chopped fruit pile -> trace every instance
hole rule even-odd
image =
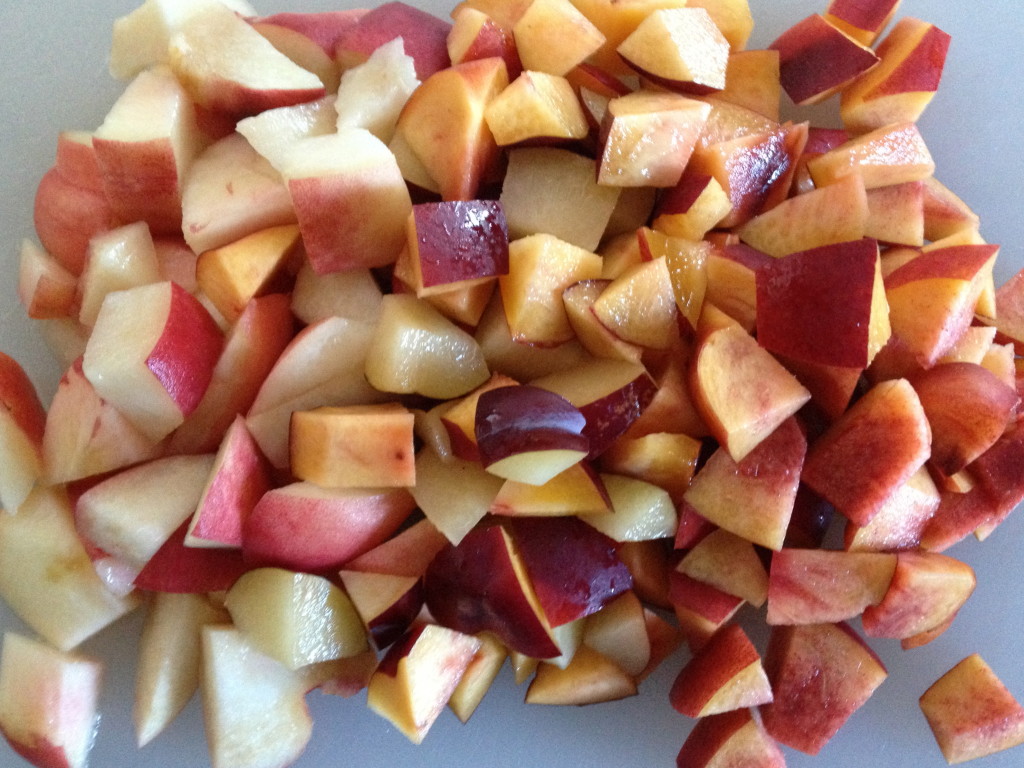
[[[683,768],[783,766],[785,749],[817,755],[889,675],[866,638],[888,638],[911,650],[947,630],[977,585],[974,569],[944,552],[968,535],[986,539],[1024,498],[1024,270],[997,289],[993,269],[1000,247],[985,242],[972,209],[940,181],[917,121],[939,86],[950,36],[926,21],[895,17],[898,0],[835,0],[758,51],[745,48],[753,23],[747,1],[463,0],[446,20],[397,1],[366,10],[260,16],[243,0],[148,0],[114,25],[110,70],[127,85],[96,130],[64,132],[34,200],[37,240],[22,244],[18,292],[67,370],[46,408],[19,363],[0,354],[0,596],[33,634],[8,632],[0,661],[0,730],[20,756],[41,767],[84,767],[96,722],[102,668],[77,646],[131,611],[146,611],[137,670],[135,725],[139,745],[153,741],[200,690],[211,762],[217,768],[284,767],[300,757],[313,732],[305,694],[365,695],[368,706],[417,744],[447,706],[466,722],[508,659],[529,703],[579,705],[628,697],[679,648],[684,659],[664,703],[694,720],[676,761]],[[1024,743],[1024,709],[979,655],[971,655],[922,693],[920,707],[945,759],[957,763]],[[782,119],[779,106],[798,107],[836,99],[841,128]]]

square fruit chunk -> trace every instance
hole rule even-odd
[[[945,759],[952,765],[996,753],[1024,743],[1024,709],[980,655],[972,654],[964,659],[941,677],[920,697],[920,705]]]

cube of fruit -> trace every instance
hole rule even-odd
[[[920,706],[931,728],[943,755],[951,765],[997,753],[1024,743],[1024,709],[980,655],[972,654],[964,659],[941,677],[920,697]]]
[[[703,8],[688,7],[655,10],[616,48],[618,52],[628,64],[643,76],[662,86],[681,92],[703,94],[722,90],[726,84],[726,71],[729,53],[729,43],[715,24],[710,14]]]
[[[677,184],[700,136],[711,109],[708,104],[676,94],[642,90],[610,100],[601,128],[601,145],[599,157],[598,182],[605,185],[671,187]]]

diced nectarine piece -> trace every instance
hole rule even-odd
[[[823,15],[815,14],[792,26],[769,46],[780,53],[780,75],[782,86],[794,102],[801,105],[817,103],[834,94],[878,62],[878,57],[871,49],[859,43],[835,27]]]
[[[760,344],[775,354],[809,363],[864,369],[890,338],[890,326],[876,243],[868,238],[799,252],[769,262],[757,273],[757,337]]]
[[[900,0],[831,0],[826,13],[827,20],[864,45],[872,45],[878,36],[892,18],[900,4]]]
[[[584,139],[588,134],[589,130],[583,110],[573,88],[564,77],[526,70],[487,105],[484,115],[496,143],[501,146],[530,141],[547,142]]]
[[[964,659],[941,677],[920,697],[920,706],[931,728],[937,743],[948,763],[955,764],[1001,752],[1024,743],[1024,709],[991,668],[978,654],[972,654]]]
[[[617,48],[619,55],[642,76],[662,86],[683,92],[702,94],[722,90],[726,84],[726,73],[729,51],[729,43],[715,24],[708,11],[703,8],[686,7],[653,11]]]
[[[875,50],[881,61],[876,67],[863,75],[843,90],[841,98],[841,114],[844,126],[849,130],[860,133],[894,123],[916,121],[930,102],[939,86],[951,37],[932,24],[913,18],[902,18]]]
[[[716,437],[734,459],[740,461],[783,422],[801,408],[810,398],[810,393],[768,352],[737,324],[731,322],[702,334],[691,365],[691,381],[699,411]]]
[[[605,185],[671,187],[677,184],[700,136],[710,111],[709,104],[676,94],[642,90],[610,100],[601,128],[601,145],[598,164],[598,182]]]
[[[683,498],[689,506],[707,520],[730,532],[762,546],[777,550],[782,547],[794,507],[798,484],[797,478],[802,467],[807,446],[806,438],[795,419],[785,421],[737,463],[724,448],[719,448],[695,476]]]
[[[562,300],[563,289],[581,280],[600,278],[601,260],[596,254],[549,235],[539,234],[515,240],[509,245],[509,273],[498,279],[506,316],[513,339],[521,343],[546,345],[550,346],[569,341],[574,336]]]
[[[774,701],[761,709],[765,729],[778,741],[808,754],[818,754],[854,712],[864,704],[888,675],[884,665],[862,639],[846,624],[825,623],[773,628],[764,659],[764,666],[773,687]]]
[[[870,215],[868,200],[862,179],[857,175],[850,175],[835,183],[790,198],[746,222],[738,231],[742,240],[754,248],[773,256],[780,256],[859,239],[866,236]]]
[[[605,42],[605,37],[592,22],[568,0],[533,0],[512,27],[520,59],[525,70],[534,70],[556,75],[564,75],[599,49]]]
[[[934,161],[916,125],[910,122],[901,122],[876,129],[852,139],[836,148],[808,161],[808,169],[817,187],[832,184],[843,176],[855,173],[861,175],[866,189],[922,180],[931,176],[935,167]]]
[[[802,480],[858,525],[868,524],[884,504],[923,464],[930,454],[930,428],[920,401],[910,384],[903,378],[876,384],[819,438],[810,449],[802,473]]]
[[[429,178],[435,183],[444,200],[465,200],[474,198],[480,185],[491,174],[497,155],[497,146],[484,118],[486,107],[508,84],[508,73],[503,59],[493,57],[463,63],[441,70],[430,76],[414,91],[399,116],[395,138],[404,141]]]

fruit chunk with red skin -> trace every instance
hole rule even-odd
[[[464,285],[506,274],[509,268],[508,225],[502,204],[496,201],[474,200],[415,204],[409,221],[407,238],[417,294],[423,296],[438,290],[446,289],[457,283]]]
[[[426,624],[416,627],[392,646],[371,678],[368,687],[368,706],[374,711],[389,720],[414,744],[420,743],[445,707],[481,646],[481,641],[476,637],[434,624]]]
[[[785,759],[777,744],[766,732],[759,718],[750,709],[739,709],[717,715],[701,718],[691,731],[676,758],[677,768],[761,768],[785,768]]]
[[[313,572],[336,569],[389,538],[413,511],[416,504],[406,489],[323,489],[308,483],[301,482],[268,491],[258,502],[246,520],[243,530],[243,550],[247,561],[254,565],[274,565]]]
[[[236,416],[248,413],[264,381],[293,337],[294,320],[289,307],[289,297],[285,294],[272,294],[251,300],[227,333],[222,353],[213,370],[211,382],[198,406],[171,435],[168,451],[174,453],[199,453],[216,451]]]
[[[858,525],[866,525],[883,505],[923,464],[930,454],[930,428],[916,393],[905,378],[877,383],[819,438],[809,450],[801,476],[802,481],[831,503],[848,518]]]
[[[509,521],[507,528],[546,617],[554,628],[598,612],[611,600],[631,588],[632,578],[628,569],[616,553],[616,542],[575,517],[554,518],[516,518]]]
[[[968,244],[930,248],[890,273],[885,280],[886,296],[889,304],[891,326],[900,348],[922,367],[930,368],[953,347],[973,321],[975,310],[999,250],[998,246],[986,244]]]
[[[213,3],[187,19],[168,42],[168,64],[199,106],[209,111],[222,114],[235,120],[270,109],[313,101],[325,95],[325,86],[316,75],[300,67],[279,51],[252,26],[233,11],[217,3]]]
[[[243,558],[242,550],[235,548],[194,547],[186,543],[188,524],[187,520],[171,535],[149,559],[132,582],[137,589],[164,593],[187,594],[204,594],[228,589],[251,567]]]
[[[67,269],[51,255],[26,238],[22,242],[19,254],[18,285],[18,297],[28,317],[36,319],[70,317],[74,313],[78,280],[74,274]]]
[[[416,65],[416,75],[421,81],[450,65],[446,41],[451,27],[450,23],[420,9],[401,2],[389,2],[363,13],[356,24],[343,31],[334,44],[334,54],[343,68],[349,68],[363,62],[379,47],[397,37],[401,37],[407,54],[412,57]]]
[[[772,692],[761,662],[761,657],[741,627],[732,623],[718,631],[686,664],[675,679],[669,693],[670,702],[676,710],[689,717],[698,718],[761,705],[772,701]]]
[[[897,554],[785,548],[773,554],[769,577],[767,622],[772,625],[807,624],[843,621],[857,617],[867,608],[880,603],[888,592],[897,564]]]
[[[61,379],[47,413],[42,445],[44,476],[49,483],[65,483],[104,473],[155,458],[162,453],[162,444],[147,437],[111,404],[102,398],[84,375],[80,358],[72,363]]]
[[[97,711],[104,666],[98,661],[52,649],[44,643],[12,632],[6,632],[4,638],[0,667],[0,731],[15,752],[34,765],[44,768],[85,768],[92,747],[99,718]]]
[[[856,240],[867,236],[871,213],[869,197],[859,176],[851,175],[827,186],[816,188],[782,201],[747,222],[737,231],[743,242],[772,256],[781,257],[797,252]]]
[[[62,132],[58,138],[56,163],[41,178],[36,189],[33,208],[33,224],[38,237],[45,250],[62,266],[75,276],[81,272],[86,256],[89,240],[95,235],[118,226],[119,220],[112,210],[103,189],[100,173],[92,143],[92,135],[84,132]],[[85,155],[86,161],[70,160]],[[62,151],[67,147],[75,148],[73,152]]]
[[[585,416],[565,398],[539,387],[523,385],[490,389],[481,394],[477,403],[475,426],[476,443],[484,467],[490,472],[504,478],[535,485],[541,485],[585,457],[590,450],[589,439],[582,433],[586,423]]]
[[[616,49],[620,56],[642,76],[664,87],[684,93],[704,94],[722,90],[725,86],[729,44],[705,8],[688,7],[659,9],[652,12]]]
[[[373,268],[394,262],[405,242],[405,225],[412,206],[409,193],[394,156],[380,140],[363,128],[344,128],[333,134],[302,139],[291,145],[283,158],[281,171],[293,202],[308,260],[318,274],[364,267]]]
[[[731,204],[718,180],[710,174],[684,171],[678,184],[666,191],[660,196],[652,225],[654,229],[675,237],[699,240],[731,211]]]
[[[740,597],[753,606],[760,608],[768,597],[768,573],[753,543],[720,527],[705,536],[684,555],[677,567],[679,571],[697,580],[702,581],[735,596]]]
[[[386,648],[405,634],[421,611],[423,604],[423,595],[421,581],[418,577],[380,573],[356,571],[343,569],[339,574],[344,589],[358,612],[376,648]]]
[[[829,4],[825,15],[828,21],[864,45],[871,45],[893,17],[901,0],[832,0]]]
[[[956,764],[998,753],[1024,743],[1024,709],[992,669],[979,654],[972,654],[961,661],[937,680],[920,698],[919,703],[943,755],[949,764]]]
[[[488,631],[499,637],[509,649],[535,658],[553,658],[561,654],[511,536],[502,526],[491,525],[473,529],[457,546],[446,546],[434,557],[424,576],[425,602],[432,615],[443,624],[468,634]]]
[[[640,90],[611,100],[602,121],[598,159],[598,183],[604,185],[626,187],[673,187],[678,183],[699,139],[710,112],[710,106],[703,102],[673,93]]]
[[[160,440],[183,423],[199,404],[210,382],[224,343],[223,335],[216,323],[199,301],[175,283],[161,282],[112,293],[103,302],[83,358],[82,367],[84,373],[99,395],[119,409],[141,432],[154,441]]]
[[[481,185],[490,177],[498,156],[498,148],[484,118],[487,105],[508,85],[508,73],[503,58],[490,58],[464,62],[436,72],[429,77],[413,92],[399,116],[392,145],[402,141],[443,200],[467,200],[476,198]]]
[[[931,428],[932,439],[930,460],[947,475],[952,475],[968,466],[995,443],[1003,433],[1019,400],[1017,392],[981,365],[955,362],[940,365],[913,375],[910,381],[918,395]]]
[[[262,495],[272,487],[270,468],[248,430],[242,417],[238,415],[227,432],[217,453],[211,474],[198,506],[188,525],[188,545],[195,547],[241,547],[244,521]]]
[[[975,589],[976,579],[973,569],[965,563],[938,553],[922,551],[905,551],[896,555],[896,567],[890,584],[883,599],[878,603],[865,609],[862,620],[865,633],[872,637],[891,637],[903,640],[942,627],[952,620]]]
[[[346,569],[364,572],[372,572],[420,578],[424,574],[434,557],[450,543],[445,536],[428,519],[422,519],[403,529],[390,538],[346,563]]]
[[[996,292],[997,317],[995,323],[999,337],[1013,343],[1017,354],[1024,352],[1024,268],[1008,279]]]
[[[791,182],[797,170],[797,159],[802,155],[808,132],[806,124],[777,126],[769,122],[762,130],[742,131],[736,136],[729,134],[716,141],[708,139],[695,149],[688,170],[696,173],[712,175],[725,192],[732,208],[718,223],[719,228],[736,227],[779,204],[787,198]],[[708,122],[709,127],[716,114],[713,110]],[[722,110],[721,103],[716,103],[717,109]]]
[[[172,233],[181,230],[183,185],[193,161],[205,145],[196,117],[194,104],[172,73],[165,66],[141,72],[124,91],[93,136],[93,144],[104,192],[112,214],[122,221],[146,220],[154,233]]]
[[[743,599],[726,593],[710,584],[691,578],[677,568],[670,572],[669,581],[669,601],[678,621],[681,633],[691,651],[696,652],[702,647],[733,617],[743,604]]]
[[[820,14],[815,14],[792,26],[768,47],[780,53],[780,77],[783,88],[796,104],[804,105],[817,103],[834,94],[878,62],[878,58],[873,51],[844,34]]]
[[[807,440],[798,422],[792,418],[786,420],[739,462],[734,461],[724,448],[717,449],[695,476],[683,498],[686,504],[704,519],[754,543],[776,550],[782,547],[793,511],[801,472],[807,450]]]
[[[914,18],[902,18],[876,49],[880,64],[843,90],[841,97],[841,115],[844,126],[855,132],[863,132],[893,123],[918,120],[938,89],[951,39],[949,35],[932,24]]]
[[[774,693],[774,702],[761,707],[763,722],[768,733],[779,742],[809,754],[818,754],[854,712],[864,704],[888,675],[884,665],[857,634],[846,624],[825,623],[773,628],[764,659],[764,666]]]
[[[511,28],[499,20],[491,9],[479,9],[470,5],[461,4],[452,10],[452,28],[448,34],[446,43],[451,63],[456,64],[466,61],[495,57],[504,58],[511,79],[515,79],[522,71],[522,65],[515,47],[515,42]]]
[[[778,361],[741,327],[715,310],[702,318],[690,369],[691,386],[698,409],[712,433],[735,461],[740,461],[789,417],[796,413],[810,398],[810,394]]]
[[[757,274],[757,337],[760,344],[773,353],[810,363],[864,369],[889,338],[888,315],[881,275],[877,243],[865,239],[796,253],[767,263]]]
[[[586,420],[581,433],[589,440],[589,458],[594,458],[602,454],[619,436],[623,434],[641,417],[656,395],[658,386],[642,365],[619,360],[591,360],[533,380],[532,385],[557,393],[578,408]]]
[[[14,512],[25,500],[43,473],[43,443],[47,416],[34,385],[21,365],[8,355],[0,353],[0,453],[5,457],[0,471],[0,506],[9,512]]]
[[[870,189],[926,179],[934,173],[935,164],[916,124],[912,122],[902,122],[885,126],[855,137],[843,144],[808,161],[807,167],[816,186],[826,186],[847,175],[858,174],[863,178],[866,189]]]
[[[844,537],[844,548],[853,551],[898,551],[915,549],[920,545],[923,530],[940,505],[940,494],[925,465],[912,475],[883,505],[879,511],[866,526],[858,526],[848,521]]]
[[[76,531],[70,504],[65,493],[59,489],[41,488],[36,490],[15,514],[0,515],[0,595],[12,612],[49,643],[61,650],[70,650],[138,605],[134,598],[114,594],[93,568],[86,545]]]

